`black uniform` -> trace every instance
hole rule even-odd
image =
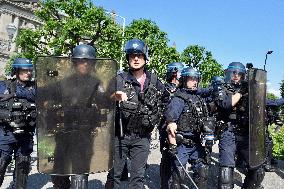
[[[161,97],[164,90],[164,87],[155,74],[152,74],[145,70],[146,78],[142,92],[140,84],[132,74],[130,71],[118,75],[117,82],[117,90],[125,92],[129,100],[121,102],[121,107],[118,111],[121,115],[116,116],[117,120],[115,125],[116,131],[115,143],[114,166],[113,170],[114,176],[114,188],[118,189],[120,185],[120,180],[127,156],[131,162],[129,188],[143,188],[144,173],[145,171],[147,160],[150,150],[150,135],[154,127],[159,125],[161,114]],[[123,133],[121,137],[119,121],[122,121]]]
[[[35,129],[35,119],[36,115],[35,98],[35,90],[34,86],[32,82],[28,82],[25,86],[16,81],[0,81],[0,92],[1,96],[0,101],[0,109],[1,113],[0,124],[0,187],[3,181],[7,166],[8,166],[12,159],[13,153],[14,155],[15,161],[14,182],[15,180],[14,187],[19,188],[26,188],[28,175],[30,171],[30,163],[31,159],[30,155],[33,150],[33,136]],[[5,96],[9,95],[11,94],[13,95],[4,100]]]
[[[256,188],[261,187],[261,183],[264,177],[264,171],[262,167],[252,169],[248,167],[249,157],[249,131],[248,124],[249,126],[248,111],[248,95],[242,97],[235,107],[228,108],[224,111],[219,112],[225,123],[226,127],[222,131],[219,142],[219,163],[220,167],[219,184],[219,188],[224,189],[228,189],[233,188],[233,170],[235,166],[244,166],[237,163],[244,163],[248,169],[246,173],[246,177],[244,181],[243,188]],[[231,83],[225,85],[225,93],[230,95],[234,94],[240,90],[240,85]]]
[[[171,164],[172,160],[172,156],[169,154],[168,149],[168,145],[167,140],[168,134],[166,130],[166,125],[165,120],[163,120],[159,129],[160,145],[160,151],[162,155],[160,166],[160,179],[161,189],[168,189],[169,187],[168,183],[171,177],[172,173],[172,168]],[[164,106],[166,109],[166,106],[170,101],[174,94],[177,90],[177,88],[176,84],[172,83],[166,83],[165,86],[164,98],[163,99]]]

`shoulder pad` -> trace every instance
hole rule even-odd
[[[188,101],[189,100],[189,96],[183,92],[179,90],[176,92],[175,92],[174,96],[182,99],[185,101]]]

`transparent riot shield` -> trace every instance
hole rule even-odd
[[[253,168],[259,166],[265,162],[266,155],[265,154],[265,118],[266,96],[266,88],[267,74],[265,70],[258,69],[253,68],[248,70],[248,75],[249,97],[249,136],[249,166]]]
[[[115,102],[110,97],[115,90],[116,82],[116,78],[117,62],[110,59],[98,59],[94,60],[78,59],[72,59],[65,57],[40,57],[36,63],[37,87],[36,99],[38,116],[37,117],[38,157],[38,171],[47,174],[64,175],[79,174],[106,171],[112,167],[113,157],[112,158],[113,151]]]

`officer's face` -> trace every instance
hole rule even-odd
[[[187,77],[187,81],[186,85],[187,83],[187,88],[192,90],[196,90],[198,86],[198,78],[194,77],[189,77],[191,76]]]
[[[233,71],[231,76],[231,80],[235,83],[241,82],[239,81],[242,79],[243,73],[235,71]]]
[[[137,70],[138,70],[144,66],[146,62],[144,58],[144,54],[130,54],[129,57],[129,64],[132,69]]]
[[[27,81],[30,81],[32,76],[32,71],[34,70],[30,69],[20,69],[18,75],[18,77],[20,81],[25,81],[23,82]]]
[[[91,66],[93,62],[93,60],[85,59],[75,59],[74,61],[76,73],[80,74],[81,75],[85,75],[89,73],[91,68]]]

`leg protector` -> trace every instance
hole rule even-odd
[[[10,163],[12,159],[10,156],[5,156],[0,154],[0,186],[2,185],[4,178],[4,177],[7,167]]]
[[[75,175],[71,176],[71,189],[88,189],[88,175],[86,174],[82,174],[80,175]]]
[[[275,167],[272,164],[273,154],[272,156],[273,146],[273,142],[271,138],[269,138],[269,141],[265,144],[267,145],[266,148],[267,148],[266,150],[267,152],[266,163],[264,167],[265,171],[270,172],[271,172],[275,171]]]
[[[201,165],[203,166],[198,167],[194,173],[193,178],[194,182],[195,182],[199,189],[206,189],[207,187],[207,181],[209,169],[209,166],[205,164]]]
[[[265,172],[263,168],[261,166],[260,168],[251,170],[248,170],[248,172],[245,178],[244,183],[242,188],[245,189],[257,189],[262,188],[261,182],[263,181],[265,174]]]
[[[69,176],[62,176],[52,175],[51,178],[53,184],[53,188],[56,189],[70,189],[70,185],[71,185],[70,183]]]
[[[171,159],[170,155],[166,151],[162,151],[162,156],[160,166],[160,171],[161,189],[168,189],[169,187],[169,181],[171,177],[172,170]]]
[[[27,185],[28,175],[31,169],[30,163],[31,159],[31,157],[29,156],[18,156],[17,158],[16,156],[15,163],[14,180],[14,185],[16,189],[26,189]]]
[[[172,182],[170,184],[170,189],[188,189],[190,188],[186,185],[186,181],[187,179],[186,174],[183,169],[179,166],[175,168],[172,176]]]
[[[234,188],[233,179],[233,172],[234,168],[232,167],[220,167],[219,170],[218,188],[219,189],[232,189]]]
[[[105,185],[105,189],[113,189],[114,187],[114,177],[113,179],[114,175],[114,168],[110,169],[108,173],[107,178]]]

